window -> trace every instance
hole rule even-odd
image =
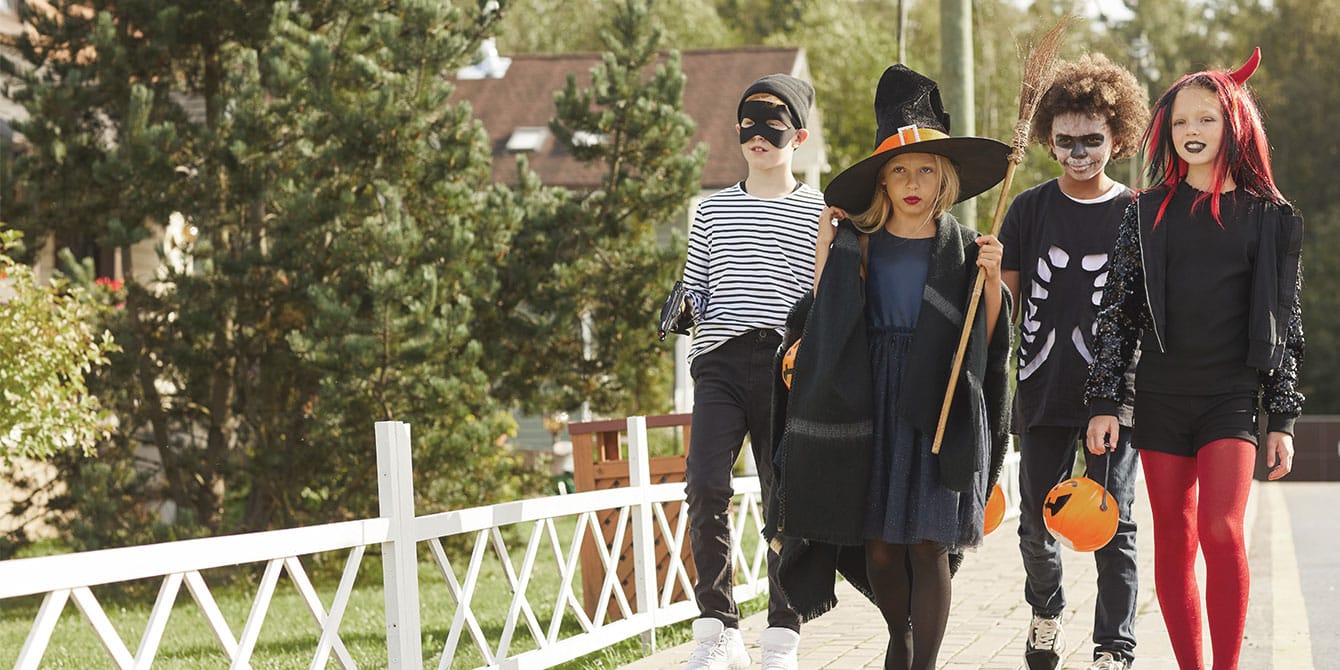
[[[510,152],[534,152],[542,148],[548,137],[549,132],[547,128],[542,126],[517,127],[508,140],[505,149]]]

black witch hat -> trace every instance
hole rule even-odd
[[[1010,146],[996,140],[977,137],[949,137],[949,115],[944,111],[938,86],[934,81],[898,63],[886,69],[878,85],[874,105],[877,123],[876,148],[871,156],[851,166],[835,177],[824,191],[826,202],[842,208],[852,215],[868,210],[872,202],[875,186],[881,169],[892,158],[903,153],[930,153],[948,157],[957,169],[960,183],[959,203],[987,190],[1002,180],[1006,172]]]

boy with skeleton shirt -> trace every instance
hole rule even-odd
[[[1065,653],[1061,617],[1066,605],[1059,545],[1043,525],[1042,504],[1051,487],[1070,476],[1077,448],[1084,440],[1089,411],[1076,389],[1083,386],[1093,359],[1094,325],[1109,265],[1108,258],[1124,210],[1134,197],[1132,190],[1104,174],[1108,161],[1134,155],[1148,117],[1145,93],[1132,74],[1097,53],[1062,65],[1051,88],[1042,97],[1032,131],[1034,140],[1048,148],[1063,174],[1016,196],[1002,224],[1002,279],[1015,295],[1021,333],[1013,424],[1020,446],[1020,548],[1026,572],[1025,597],[1033,613],[1024,656],[1030,670],[1054,670]],[[1128,403],[1118,410],[1120,428],[1110,452],[1100,458],[1086,453],[1089,478],[1106,482],[1121,511],[1115,538],[1094,554],[1098,569],[1092,670],[1117,670],[1129,667],[1134,658],[1133,624],[1137,590],[1135,526],[1130,517],[1138,458],[1130,444],[1132,409]],[[1133,365],[1125,377],[1128,390],[1134,379]]]

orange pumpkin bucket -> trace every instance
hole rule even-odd
[[[1002,488],[999,483],[995,483],[986,504],[984,518],[984,534],[989,534],[999,527],[1003,520],[1005,515],[1006,507],[1005,497]]]
[[[1065,480],[1053,487],[1044,500],[1042,512],[1044,523],[1050,533],[1061,543],[1075,551],[1088,552],[1102,548],[1113,538],[1117,527],[1119,511],[1115,501],[1102,485],[1086,476]]]
[[[795,361],[800,341],[798,338],[784,353],[781,368],[781,374],[782,380],[787,388],[790,389],[795,369]]]

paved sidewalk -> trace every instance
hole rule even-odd
[[[946,670],[1012,670],[1023,667],[1022,651],[1031,612],[1023,601],[1023,570],[1017,544],[1017,521],[1011,519],[989,536],[980,550],[969,554],[953,583],[953,597],[948,630],[939,659],[939,668]],[[839,607],[803,627],[799,667],[806,669],[851,670],[881,667],[887,636],[877,608],[844,582],[838,588]],[[1134,514],[1137,526],[1140,584],[1136,623],[1137,667],[1151,669],[1177,668],[1153,589],[1152,532],[1144,482],[1139,483]],[[1090,637],[1096,593],[1094,563],[1090,555],[1063,550],[1067,607],[1063,615],[1067,651],[1063,668],[1087,668],[1093,652]],[[1282,622],[1262,623],[1250,614],[1241,668],[1262,669],[1280,665],[1271,659],[1270,648],[1276,636],[1267,627],[1280,628]],[[625,666],[631,670],[667,670],[681,667],[693,649],[691,643],[659,651],[653,656]],[[1247,509],[1249,547],[1253,546],[1253,532],[1258,516],[1258,505],[1264,505],[1260,516],[1266,517],[1274,506],[1281,506],[1278,495],[1263,495],[1263,490],[1279,484],[1257,484]],[[760,654],[756,641],[766,622],[762,612],[741,621],[743,635],[757,664]],[[1288,666],[1291,670],[1311,670],[1310,659],[1295,658]],[[1253,576],[1272,569],[1268,560],[1251,564]],[[1265,580],[1258,580],[1252,595],[1253,606],[1272,595],[1255,591]],[[1306,617],[1282,624],[1307,631]],[[1292,544],[1285,548],[1292,558]]]

